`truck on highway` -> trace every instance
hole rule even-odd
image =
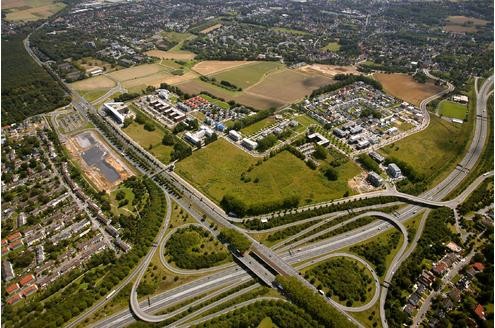
[[[115,294],[116,290],[112,290],[106,297],[105,299],[107,300]]]

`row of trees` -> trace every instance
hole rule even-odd
[[[277,276],[276,281],[281,287],[284,293],[288,298],[292,302],[303,309],[322,325],[329,328],[337,328],[353,327],[353,325],[337,310],[329,304],[320,296],[300,282],[297,277],[293,277]]]
[[[316,97],[322,94],[330,92],[335,91],[343,87],[359,81],[366,83],[379,90],[384,89],[380,82],[369,77],[361,75],[345,74],[338,74],[333,78],[338,82],[320,87],[312,92],[310,97]]]
[[[256,215],[270,212],[276,210],[283,209],[287,209],[294,208],[298,206],[300,202],[300,198],[295,195],[289,196],[283,199],[274,201],[254,204],[247,204],[242,200],[235,196],[231,194],[225,194],[220,203],[220,204],[225,211],[229,213],[229,212],[241,217],[248,215]]]
[[[218,237],[221,242],[229,244],[232,247],[236,249],[241,253],[245,252],[249,249],[251,245],[251,241],[245,236],[240,232],[234,229],[230,228],[224,228],[220,233]]]

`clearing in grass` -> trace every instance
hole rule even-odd
[[[438,108],[438,113],[443,116],[445,116],[451,118],[463,120],[466,119],[467,113],[467,106],[463,104],[458,103],[446,100],[444,100],[439,103]]]
[[[224,139],[219,140],[196,152],[191,156],[179,162],[176,166],[176,172],[219,204],[225,194],[229,194],[242,200],[249,206],[284,200],[289,197],[294,196],[299,198],[301,203],[309,203],[340,198],[347,192],[353,194],[348,185],[348,180],[360,173],[360,169],[350,161],[337,168],[339,179],[335,181],[330,181],[318,170],[312,170],[301,160],[288,152],[284,151],[265,161],[253,157]],[[259,166],[255,164],[259,161]]]

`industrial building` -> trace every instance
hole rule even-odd
[[[238,132],[234,130],[230,130],[228,134],[231,139],[237,142],[238,140],[239,142],[242,138],[242,135]]]

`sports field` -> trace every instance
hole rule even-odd
[[[463,120],[466,118],[467,112],[467,106],[463,104],[458,103],[446,100],[444,100],[439,103],[438,108],[438,113],[442,115],[447,117],[452,118]]]
[[[416,82],[410,75],[397,73],[390,74],[380,73],[374,73],[374,78],[381,82],[385,91],[386,92],[393,96],[415,105],[419,106],[422,100],[443,90],[440,86],[436,86],[433,82],[421,83]]]
[[[196,152],[176,165],[176,172],[218,203],[225,194],[230,194],[243,200],[246,204],[250,205],[282,200],[292,195],[299,196],[302,203],[309,203],[338,198],[342,197],[346,191],[352,192],[348,186],[347,181],[360,172],[359,168],[354,164],[350,162],[338,168],[340,177],[338,181],[328,181],[320,171],[309,169],[303,161],[286,151],[280,153],[259,165],[253,167],[251,171],[247,172],[248,168],[256,163],[257,159],[223,139],[221,139]],[[252,180],[248,182],[241,181],[242,172]]]
[[[280,70],[286,68],[283,64],[279,62],[264,61],[262,62],[256,62],[245,65],[226,71],[210,76],[217,79],[218,81],[225,80],[235,85],[244,89],[256,83],[261,80],[264,76],[277,70]]]
[[[451,123],[432,115],[428,128],[381,149],[382,153],[395,157],[404,161],[411,165],[418,173],[423,174],[426,178],[430,177],[434,177],[445,170],[451,163],[455,159],[463,152],[465,145],[469,138],[471,124],[464,124],[460,125]]]
[[[5,19],[8,21],[35,21],[49,17],[64,8],[66,5],[62,2],[51,0],[3,0],[1,4],[3,10],[6,14]]]

